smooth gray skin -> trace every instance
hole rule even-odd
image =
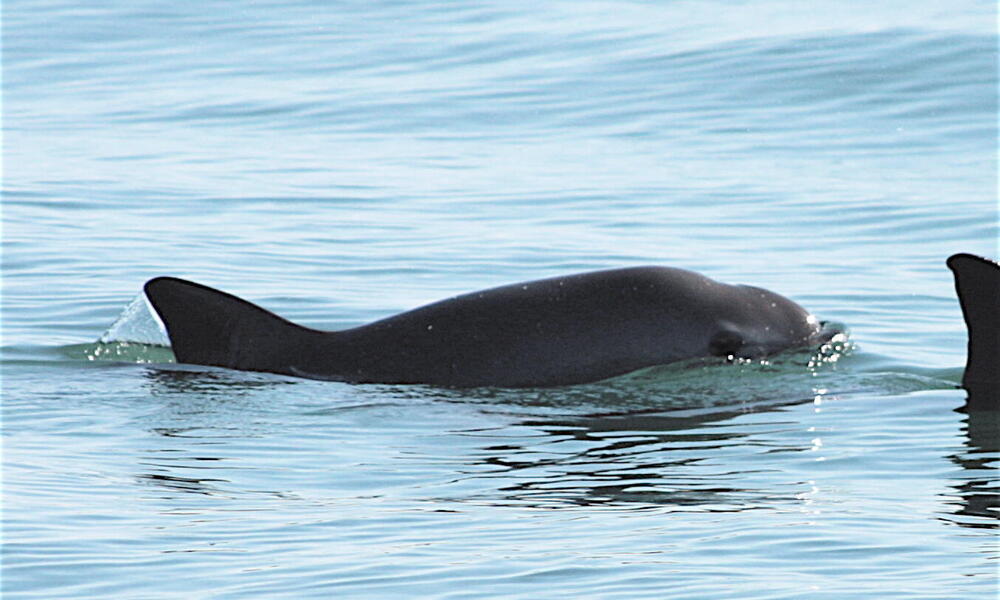
[[[298,326],[234,296],[180,279],[160,277],[145,284],[146,295],[166,326],[178,362],[360,383],[430,384],[459,387],[488,386],[510,387],[551,386],[593,382],[647,367],[698,357],[717,356],[758,357],[823,341],[818,321],[797,303],[759,287],[725,285],[688,270],[660,267],[638,267],[594,272],[515,284],[454,297],[349,330],[324,332]]]

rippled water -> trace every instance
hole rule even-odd
[[[944,258],[959,250],[997,257],[997,35],[994,3],[880,3],[876,6],[617,2],[528,4],[262,2],[219,5],[12,1],[4,4],[3,379],[3,594],[12,598],[204,597],[995,598],[997,588],[998,426],[996,413],[962,413],[965,331]],[[348,385],[170,364],[168,350],[97,343],[150,276],[175,274],[231,291],[303,324],[328,329],[350,327],[459,292],[551,275],[636,264],[679,265],[727,282],[766,286],[851,329],[850,343],[824,358],[800,352],[764,363],[674,365],[591,385],[541,390],[450,390],[419,386]]]

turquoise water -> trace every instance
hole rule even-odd
[[[542,598],[995,598],[998,591],[997,415],[961,413],[965,333],[945,258],[956,251],[997,257],[997,19],[993,2],[786,5],[774,2],[333,3],[99,4],[13,0],[3,4],[3,595],[10,598]],[[761,364],[671,366],[592,385],[540,390],[451,390],[420,386],[351,385],[165,364],[168,353],[96,343],[153,275],[183,276],[239,294],[298,322],[327,330],[349,327],[461,292],[556,274],[637,264],[684,266],[718,279],[767,287],[850,329],[850,342],[822,357],[800,352]]]

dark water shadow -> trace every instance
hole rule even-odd
[[[673,408],[573,415],[538,415],[516,421],[513,426],[531,431],[535,438],[507,443],[484,444],[480,451],[481,466],[489,467],[488,476],[509,484],[497,488],[498,496],[485,501],[547,509],[578,506],[666,510],[670,512],[736,512],[786,507],[799,504],[805,482],[791,482],[776,471],[781,464],[765,458],[773,453],[807,453],[813,449],[808,439],[769,434],[801,429],[799,417],[782,415],[791,408],[847,398],[834,395],[818,395],[806,398],[787,398],[753,403],[734,397],[731,405],[706,407],[696,398],[683,408],[683,398],[670,397]],[[957,410],[965,415],[961,435],[965,450],[944,455],[962,471],[942,482],[954,491],[947,496],[953,512],[940,518],[963,528],[1000,529],[1000,478],[994,465],[1000,454],[1000,410],[969,410],[967,405]],[[468,433],[490,435],[490,431]]]
[[[818,372],[807,370],[800,357],[791,356],[789,360],[769,363],[723,364],[702,361],[654,369],[594,385],[514,392],[507,390],[482,390],[473,396],[439,392],[448,401],[482,403],[484,410],[515,416],[513,426],[530,430],[538,437],[525,444],[484,445],[481,450],[481,465],[491,467],[490,476],[515,482],[499,489],[505,502],[547,508],[585,505],[708,511],[738,511],[759,509],[796,502],[802,487],[762,485],[752,489],[738,482],[761,482],[755,467],[747,468],[746,456],[753,453],[806,452],[812,449],[808,439],[793,445],[773,445],[766,433],[800,425],[795,417],[781,417],[789,408],[859,395],[866,397],[897,396],[930,389],[955,390],[954,373],[937,374],[918,369],[892,372],[843,370]],[[964,435],[969,452],[949,457],[969,475],[982,474],[997,454],[997,410],[968,410]],[[955,514],[974,516],[977,520],[955,521],[962,526],[991,527],[998,502],[995,477],[971,477],[955,488],[962,501]],[[744,417],[755,413],[750,426]]]
[[[143,365],[144,387],[150,398],[158,402],[147,426],[152,442],[160,440],[139,454],[135,480],[144,486],[157,491],[159,500],[180,501],[192,496],[209,497],[230,497],[240,493],[224,475],[233,468],[234,458],[218,451],[227,441],[263,438],[269,433],[253,415],[259,414],[261,407],[257,394],[295,385],[297,381],[277,376],[179,364]]]
[[[731,512],[759,509],[781,500],[794,501],[794,490],[783,495],[772,487],[752,489],[740,484],[750,473],[737,466],[725,466],[724,456],[743,453],[741,448],[753,443],[757,432],[728,424],[734,419],[747,414],[746,406],[731,410],[677,409],[668,411],[582,415],[568,418],[536,418],[519,421],[517,425],[540,433],[546,440],[528,447],[494,445],[482,447],[483,463],[499,470],[517,482],[499,489],[507,501],[547,508],[560,505],[651,507],[718,512]],[[782,406],[811,402],[813,398],[764,406],[760,412],[777,413]],[[781,451],[807,451],[809,445],[786,447]],[[784,426],[778,418],[766,423],[769,428]]]
[[[147,381],[146,389],[152,396],[163,396],[173,394],[185,395],[190,394],[227,395],[244,396],[260,390],[282,386],[293,386],[300,382],[297,379],[273,374],[231,370],[222,368],[177,364],[151,365],[145,368],[144,375]]]
[[[1000,529],[1000,473],[995,465],[1000,456],[1000,391],[969,392],[967,403],[956,411],[964,415],[963,428],[966,451],[946,457],[953,463],[961,468],[969,476],[959,483],[951,485],[961,500],[957,505],[952,518],[945,519],[961,527],[993,529]]]
[[[761,432],[795,427],[794,420],[779,415],[788,407],[821,401],[831,396],[822,377],[807,369],[809,355],[793,355],[777,361],[730,363],[718,360],[700,360],[650,369],[598,383],[561,388],[541,388],[526,390],[481,389],[472,391],[437,390],[433,393],[442,401],[477,405],[483,412],[508,416],[510,423],[497,430],[465,431],[460,434],[483,439],[470,478],[492,477],[499,485],[487,498],[470,500],[544,508],[583,506],[680,511],[729,512],[761,509],[782,502],[793,502],[802,486],[788,485],[778,489],[752,471],[764,468],[737,460],[761,451]],[[767,449],[762,451],[803,452],[811,447],[806,441],[800,446]],[[750,413],[757,413],[754,426],[734,421]],[[531,432],[526,437],[510,436],[511,430]],[[761,484],[754,489],[745,485],[753,480]],[[726,464],[730,457],[741,464]]]

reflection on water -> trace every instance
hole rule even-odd
[[[806,376],[801,393],[788,398],[790,376],[773,385],[785,395],[761,402],[768,380],[759,370],[730,365],[685,365],[662,372],[572,388],[535,390],[529,393],[492,389],[465,391],[415,386],[330,386],[385,398],[391,392],[397,411],[418,411],[436,405],[475,410],[483,417],[503,424],[450,431],[442,451],[455,466],[442,492],[442,500],[540,508],[597,507],[678,512],[735,512],[796,506],[811,490],[811,481],[784,470],[783,461],[815,460],[823,434],[802,420],[804,405],[820,412],[825,404],[841,401],[842,396],[819,392]],[[146,370],[150,396],[164,401],[150,432],[165,442],[163,447],[150,449],[136,478],[174,494],[232,495],[245,493],[232,444],[279,435],[293,425],[279,422],[287,415],[282,408],[270,420],[261,411],[260,398],[293,398],[304,383],[291,378],[213,370],[186,371],[173,368]],[[992,528],[999,501],[989,464],[999,450],[997,411],[967,411],[963,430],[967,451],[947,457],[964,472],[953,486],[960,504],[950,520],[965,527]],[[365,411],[389,405],[367,404],[355,395],[348,405],[309,410],[292,419],[308,419],[307,427],[336,426],[340,418],[365,419]],[[410,467],[410,457],[388,457],[388,468],[403,471]],[[720,395],[718,385],[733,385],[732,377],[741,377],[746,389],[732,388]],[[714,401],[706,402],[707,388],[717,389]]]
[[[104,582],[132,559],[141,571],[151,562],[198,552],[198,560],[170,563],[169,575],[195,569],[210,580],[228,569],[244,573],[263,564],[279,565],[279,577],[262,577],[257,583],[268,590],[307,571],[313,581],[341,581],[364,568],[374,577],[404,577],[424,567],[447,585],[488,574],[498,556],[525,556],[524,577],[561,564],[544,562],[551,555],[608,569],[616,582],[624,576],[674,578],[661,563],[681,564],[694,579],[710,579],[721,569],[793,563],[798,577],[834,578],[858,568],[880,581],[887,565],[907,572],[926,567],[945,578],[987,574],[996,517],[996,414],[955,414],[958,391],[891,395],[817,393],[812,373],[764,365],[689,365],[591,386],[538,390],[452,390],[413,386],[359,386],[181,366],[81,369],[72,372],[74,389],[86,385],[108,395],[108,382],[119,382],[113,405],[97,397],[37,397],[13,415],[21,429],[37,424],[38,445],[14,436],[9,482],[23,499],[26,486],[42,491],[29,501],[59,507],[61,521],[82,528],[88,539],[34,532],[24,517],[8,529],[42,550],[12,561],[11,576],[36,577],[65,568],[65,560],[97,562]],[[501,576],[517,577],[521,568],[502,566]],[[20,514],[32,514],[26,500],[15,500]],[[123,545],[120,532],[131,528],[134,541]],[[771,376],[781,381],[765,399]],[[464,564],[441,575],[441,565]]]
[[[221,368],[181,365],[173,365],[169,367],[161,366],[143,371],[147,381],[147,388],[151,394],[175,394],[187,398],[187,394],[194,394],[196,399],[197,394],[235,396],[248,395],[256,390],[296,384],[295,380],[287,377],[249,372],[239,372]]]
[[[528,419],[516,425],[544,434],[529,446],[505,444],[483,446],[480,451],[483,462],[498,469],[488,476],[516,481],[497,490],[508,501],[540,507],[566,505],[658,505],[675,509],[733,511],[758,508],[775,502],[775,491],[749,488],[739,484],[747,479],[738,465],[726,465],[726,457],[757,445],[755,429],[731,426],[731,420],[748,413],[742,408],[736,410],[679,410],[667,412],[580,416],[561,419]],[[806,451],[808,446],[782,449],[786,451]],[[782,427],[781,422],[771,421],[767,427]],[[776,411],[778,406],[770,406],[764,412]]]
[[[996,462],[1000,449],[1000,407],[995,404],[988,410],[970,410],[969,403],[957,411],[965,414],[963,429],[965,437],[966,450],[960,454],[954,454],[948,457],[955,464],[962,468],[968,477],[952,485],[961,501],[952,522],[965,527],[1000,529],[1000,484],[996,477]],[[971,519],[961,517],[976,517]]]
[[[135,476],[138,481],[153,484],[174,492],[193,493],[208,495],[216,495],[221,492],[211,484],[215,483],[228,483],[228,481],[223,479],[205,478],[197,478],[181,477],[170,475],[166,475],[155,473],[146,473]]]

